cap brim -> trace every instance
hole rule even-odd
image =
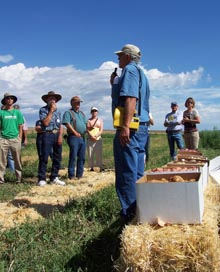
[[[121,51],[115,51],[114,53],[117,55],[122,54],[124,52],[120,50]]]

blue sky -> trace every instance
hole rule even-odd
[[[219,15],[220,5],[219,0],[189,0],[181,1],[177,0],[103,1],[83,0],[79,1],[69,0],[6,0],[0,0],[1,13],[0,20],[0,96],[3,97],[4,92],[9,91],[15,94],[29,125],[33,126],[38,117],[39,108],[44,105],[41,96],[51,90],[55,90],[63,96],[59,106],[62,112],[68,109],[70,98],[75,95],[80,95],[84,101],[80,107],[90,118],[90,106],[98,106],[106,129],[112,129],[110,88],[109,77],[117,63],[117,57],[113,53],[125,44],[132,43],[140,47],[142,54],[141,64],[149,80],[151,90],[150,109],[155,120],[154,129],[164,129],[163,124],[165,114],[170,111],[170,101],[177,101],[179,105],[179,110],[185,110],[184,103],[187,97],[192,96],[196,99],[196,106],[201,116],[200,130],[216,127],[220,128],[220,64],[220,38],[219,31],[220,19]]]

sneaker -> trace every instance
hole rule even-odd
[[[45,180],[40,180],[38,183],[39,186],[45,186],[47,184]]]
[[[60,178],[56,177],[53,181],[53,184],[64,186],[65,184],[65,182],[64,182],[58,179]]]

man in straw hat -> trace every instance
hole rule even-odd
[[[7,159],[9,151],[10,150],[12,157],[14,161],[16,180],[17,183],[20,183],[22,178],[21,152],[22,127],[24,123],[24,118],[22,114],[19,110],[14,108],[14,104],[17,100],[17,97],[9,93],[5,93],[3,98],[1,102],[3,106],[0,112],[0,128],[1,132],[0,143],[0,184],[4,183],[4,176],[5,170],[7,163]]]
[[[115,165],[116,183],[116,191],[121,204],[121,212],[120,214],[124,222],[130,221],[134,217],[136,210],[136,191],[135,187],[136,181],[144,175],[144,162],[145,148],[148,136],[149,114],[149,97],[150,93],[148,81],[143,71],[138,64],[141,57],[141,51],[136,45],[130,44],[126,44],[121,50],[114,52],[118,56],[119,66],[122,70],[122,73],[116,83],[115,81],[116,73],[113,73],[110,78],[110,82],[114,90],[114,95],[116,106],[124,107],[124,115],[122,127],[117,129],[115,135],[113,144]],[[129,128],[130,123],[134,115],[135,109],[138,114],[140,121],[139,129],[135,131]]]
[[[80,104],[82,101],[79,96],[75,96],[70,99],[71,109],[64,113],[62,123],[66,126],[68,135],[67,140],[70,149],[69,156],[68,171],[68,175],[69,179],[79,179],[83,176],[85,159],[86,146],[85,139],[86,127],[87,121],[84,113],[80,109]],[[75,162],[77,157],[77,163]],[[76,165],[76,171],[74,170]]]
[[[47,105],[41,108],[39,112],[39,116],[41,121],[42,127],[42,134],[43,132],[42,141],[42,155],[39,161],[38,172],[38,186],[46,186],[46,172],[47,168],[48,158],[51,152],[51,149],[53,149],[52,167],[50,177],[50,182],[57,185],[65,185],[65,182],[61,181],[58,177],[58,173],[60,169],[61,162],[62,156],[62,133],[63,131],[61,121],[61,114],[57,107],[56,103],[63,97],[59,94],[57,94],[53,91],[49,91],[48,94],[42,95],[42,99]]]

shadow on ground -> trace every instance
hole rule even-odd
[[[119,219],[105,229],[98,237],[87,242],[81,249],[81,253],[72,257],[68,262],[65,267],[66,271],[97,272],[110,272],[114,271],[114,261],[118,259],[120,255],[120,235],[122,231],[124,225]]]

